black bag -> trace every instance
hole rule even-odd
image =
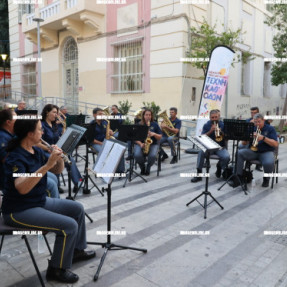
[[[225,168],[222,174],[222,177],[226,180],[231,176],[233,172],[233,168],[232,167],[228,167],[226,168]]]

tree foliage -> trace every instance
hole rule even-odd
[[[229,47],[234,50],[239,50],[236,46],[237,44],[242,43],[241,38],[242,33],[243,35],[241,28],[234,31],[229,28],[220,35],[216,31],[216,23],[213,27],[209,25],[205,19],[203,23],[199,28],[191,27],[192,37],[191,44],[189,52],[187,53],[187,57],[194,58],[209,58],[212,51],[216,46],[220,45],[224,45]],[[248,60],[252,60],[252,54],[246,51],[242,51],[242,56],[240,59],[240,55],[237,55],[237,59],[234,59],[234,61],[246,63]],[[201,62],[190,62],[193,66],[199,69],[203,69],[205,75],[207,66],[207,62]]]
[[[271,12],[273,16],[268,18],[266,22],[268,25],[275,29],[276,33],[273,38],[274,57],[282,59],[282,58],[287,59],[287,5],[281,4],[275,4],[271,6]],[[276,86],[287,83],[287,62],[281,61],[277,61],[273,63],[271,72],[272,78],[272,84]]]

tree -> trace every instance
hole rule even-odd
[[[287,5],[279,4],[273,4],[275,5],[270,5],[270,9],[272,16],[268,18],[266,22],[268,25],[276,30],[276,33],[273,39],[274,57],[280,59],[287,59]],[[281,84],[287,84],[287,61],[277,61],[272,64],[271,75],[272,76],[271,80],[273,85],[277,86]],[[287,107],[287,97],[285,94],[285,100],[282,115],[286,115]],[[280,133],[282,132],[284,124],[284,120],[280,120],[279,129]]]
[[[239,43],[243,43],[240,39],[241,35],[243,34],[241,28],[233,31],[229,28],[220,35],[216,31],[216,23],[213,27],[209,25],[205,19],[203,23],[198,29],[192,26],[191,30],[192,34],[192,39],[190,49],[188,53],[187,52],[187,57],[194,58],[201,58],[205,59],[210,57],[211,52],[216,46],[221,45],[225,45],[235,50],[240,50],[235,46]],[[193,66],[199,69],[203,69],[205,75],[207,67],[207,62],[198,62],[191,62]],[[241,62],[245,63],[249,60],[253,60],[250,53],[246,51],[241,51],[242,53]],[[240,55],[238,55],[237,60],[239,63],[240,59]]]

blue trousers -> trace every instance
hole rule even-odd
[[[147,158],[147,164],[151,167],[155,162],[159,147],[158,143],[153,145],[151,145],[150,148]],[[134,149],[134,156],[136,161],[139,165],[143,165],[145,162],[145,158],[141,147],[137,144],[135,144]]]
[[[172,136],[168,137],[167,135],[163,134],[161,140],[160,139],[160,144],[165,143],[163,142],[168,142],[169,145],[171,149],[171,154],[172,156],[176,156],[175,147],[174,141],[178,138],[174,136]]]
[[[230,160],[230,156],[228,151],[224,148],[223,149],[216,151],[210,154],[217,154],[215,155],[219,156],[219,164],[221,167],[221,169],[225,169],[227,166]],[[197,169],[198,169],[202,170],[204,162],[205,154],[201,149],[198,154],[197,163]]]
[[[3,214],[3,217],[6,224],[15,227],[28,228],[32,230],[40,229],[56,233],[56,238],[53,252],[50,265],[55,268],[60,268],[67,269],[71,268],[74,250],[75,248],[81,250],[85,249],[87,247],[86,240],[85,215],[83,206],[78,202],[70,200],[50,198],[47,196],[45,205],[42,207],[38,207],[27,209],[23,211],[9,214]]]
[[[60,198],[59,192],[58,189],[58,179],[56,175],[51,172],[47,172],[47,184],[48,196],[52,198]]]
[[[262,153],[255,152],[250,149],[242,149],[238,151],[237,164],[237,174],[242,175],[243,171],[244,161],[249,160],[259,160],[262,164],[264,171],[264,173],[272,173],[274,169],[274,165],[275,161],[274,153],[271,151],[266,152]]]

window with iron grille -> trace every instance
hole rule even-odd
[[[143,92],[143,55],[142,40],[137,42],[131,42],[115,46],[114,47],[114,58],[119,59],[119,61],[115,61],[113,65],[113,73],[111,77],[112,85],[112,93],[118,93]]]
[[[22,23],[22,16],[25,14],[30,14],[34,12],[35,8],[33,4],[18,4],[18,23]]]
[[[36,91],[37,87],[36,82],[36,63],[31,63],[23,65],[22,83],[23,91],[23,92],[30,95],[36,95]]]

